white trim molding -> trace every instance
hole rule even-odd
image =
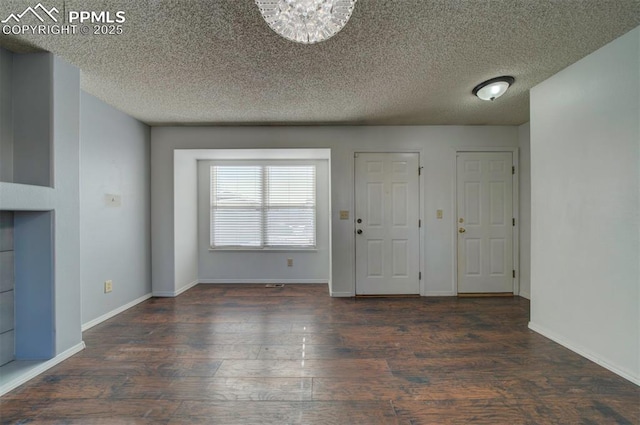
[[[513,230],[512,238],[513,242],[512,254],[513,256],[513,268],[515,271],[515,277],[512,282],[512,290],[514,295],[519,295],[520,291],[520,205],[519,182],[520,165],[519,162],[519,147],[485,147],[479,146],[473,147],[456,147],[453,152],[453,163],[454,171],[457,167],[457,154],[467,152],[508,152],[512,153],[512,165],[515,169],[512,182],[512,210],[513,216],[516,220]],[[452,295],[458,295],[458,238],[454,235],[453,253],[454,265],[453,281],[455,293]],[[457,233],[457,183],[457,171],[454,180],[453,193],[454,205],[452,214],[455,225],[454,228]]]
[[[39,363],[25,373],[11,380],[0,387],[0,396],[5,394],[32,379],[65,360],[83,350],[86,346],[83,341],[61,353],[49,360]]]
[[[538,325],[529,321],[528,328],[541,335],[563,346],[585,358],[597,364],[622,377],[639,386],[640,386],[640,376],[634,376],[632,372],[630,371],[619,368],[609,363],[605,360],[582,347],[579,347],[569,342],[563,337],[547,329],[543,326]]]
[[[151,292],[145,295],[113,310],[90,321],[82,325],[81,331],[83,332],[111,318],[148,299],[152,297]]]
[[[453,291],[428,291],[423,295],[426,297],[450,297],[458,295]]]
[[[198,280],[195,280],[174,291],[154,291],[152,294],[153,297],[176,297],[197,285],[202,282]]]
[[[355,297],[355,294],[350,292],[337,292],[331,291],[330,294],[331,297],[340,298],[338,297],[346,298],[351,297]]]
[[[152,296],[157,297],[176,297],[195,286],[199,284],[328,284],[328,279],[199,279],[188,284],[176,291],[154,291]]]
[[[195,280],[176,290],[174,296],[177,296],[183,293],[199,284],[200,282],[199,280]]]
[[[419,169],[418,188],[418,213],[420,222],[424,224],[419,229],[418,266],[422,277],[419,281],[419,293],[414,295],[426,296],[427,288],[427,283],[425,263],[425,255],[426,249],[425,245],[426,219],[426,212],[423,192],[425,187],[425,176],[424,167],[426,155],[423,147],[417,148],[396,149],[376,148],[354,149],[350,151],[349,171],[350,179],[348,183],[352,189],[351,210],[355,215],[356,207],[356,190],[355,165],[357,154],[376,154],[413,153],[418,154],[418,165]],[[331,292],[330,297],[355,297],[357,290],[356,250],[355,229],[355,222],[352,221],[353,231],[349,232],[350,236],[350,247],[352,267],[353,269],[351,287],[353,292]]]
[[[157,297],[161,298],[166,297],[176,297],[176,293],[172,291],[154,291],[152,294],[153,297]]]

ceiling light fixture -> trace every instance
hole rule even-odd
[[[473,89],[472,93],[482,100],[492,101],[503,95],[507,90],[515,81],[514,77],[508,76],[503,76],[491,79],[479,84]]]
[[[264,19],[272,30],[283,37],[292,41],[305,44],[314,44],[329,39],[340,31],[346,24],[350,18],[357,0],[254,0]]]

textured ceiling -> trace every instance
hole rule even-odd
[[[51,51],[82,69],[82,89],[133,116],[152,125],[185,124],[412,124],[517,125],[529,120],[528,89],[640,24],[640,0],[359,0],[347,26],[332,39],[315,45],[299,45],[283,39],[269,29],[252,0],[156,0],[118,1],[40,0],[47,7],[56,6],[59,10],[126,11],[122,35],[72,35],[0,36],[0,44],[14,51],[24,51],[29,46]],[[516,83],[506,95],[492,103],[480,101],[471,94],[472,87],[484,80],[504,74],[516,77]],[[0,19],[38,4],[38,0],[1,0]]]

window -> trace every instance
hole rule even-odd
[[[210,247],[215,248],[245,248],[249,249],[290,248],[303,249],[316,247],[316,165],[298,163],[285,165],[274,165],[263,163],[247,163],[239,165],[215,165],[210,168],[211,193]]]

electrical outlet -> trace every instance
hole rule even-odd
[[[112,280],[108,280],[104,282],[104,293],[108,293],[112,292],[113,287],[113,283]]]
[[[293,267],[293,258],[288,258],[287,261],[287,266],[289,267]]]

